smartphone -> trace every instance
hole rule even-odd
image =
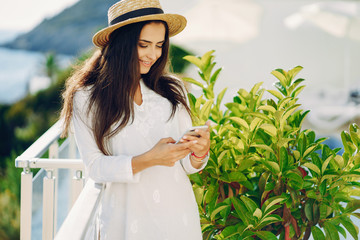
[[[203,125],[201,126],[194,126],[188,129],[176,143],[179,143],[181,139],[184,135],[189,135],[197,137],[200,137],[200,135],[194,131],[197,129],[201,129],[205,130],[209,128],[208,127],[207,125]]]

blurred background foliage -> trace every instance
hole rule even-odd
[[[46,89],[38,91],[36,94],[29,94],[13,104],[0,104],[0,207],[1,216],[0,220],[0,240],[19,239],[20,223],[20,179],[22,169],[15,168],[14,162],[15,158],[19,155],[57,121],[60,113],[62,101],[61,94],[64,89],[65,82],[72,72],[75,67],[92,55],[93,50],[84,53],[75,59],[72,65],[62,69],[57,65],[57,58],[55,53],[48,53],[44,55],[44,60],[39,67],[41,72],[51,79],[51,85]],[[182,59],[186,55],[192,54],[181,47],[171,44],[170,49],[171,71],[179,75],[184,72],[189,63]]]

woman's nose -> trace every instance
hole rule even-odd
[[[149,50],[147,54],[147,57],[152,60],[155,60],[156,58],[156,49],[152,47],[150,48],[149,49]]]

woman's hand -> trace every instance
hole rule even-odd
[[[197,156],[201,157],[205,155],[208,153],[210,146],[210,132],[209,130],[210,124],[209,120],[206,124],[209,127],[205,130],[197,129],[194,131],[200,135],[200,137],[193,136],[189,135],[184,135],[180,141],[181,144],[177,144],[180,145],[185,144],[191,142],[195,143],[194,144],[190,146],[190,150]],[[201,158],[196,160],[201,161]]]
[[[153,148],[143,154],[136,156],[132,158],[132,169],[134,174],[143,170],[150,167],[158,165],[173,167],[177,161],[187,156],[191,152],[190,148],[195,143],[190,141],[182,144],[175,144],[175,140],[170,137],[168,138],[164,138],[159,141]]]
[[[174,166],[175,162],[176,162],[181,159],[188,155],[190,152],[190,147],[195,144],[194,143],[194,142],[189,141],[185,144],[175,144],[175,140],[173,138],[169,137],[170,138],[164,138],[159,141],[148,153],[150,154],[150,157],[155,164],[156,165],[170,166]]]

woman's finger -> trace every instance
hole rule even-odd
[[[160,139],[160,141],[158,142],[163,143],[175,143],[175,140],[171,137],[167,137],[169,138],[164,138]]]

